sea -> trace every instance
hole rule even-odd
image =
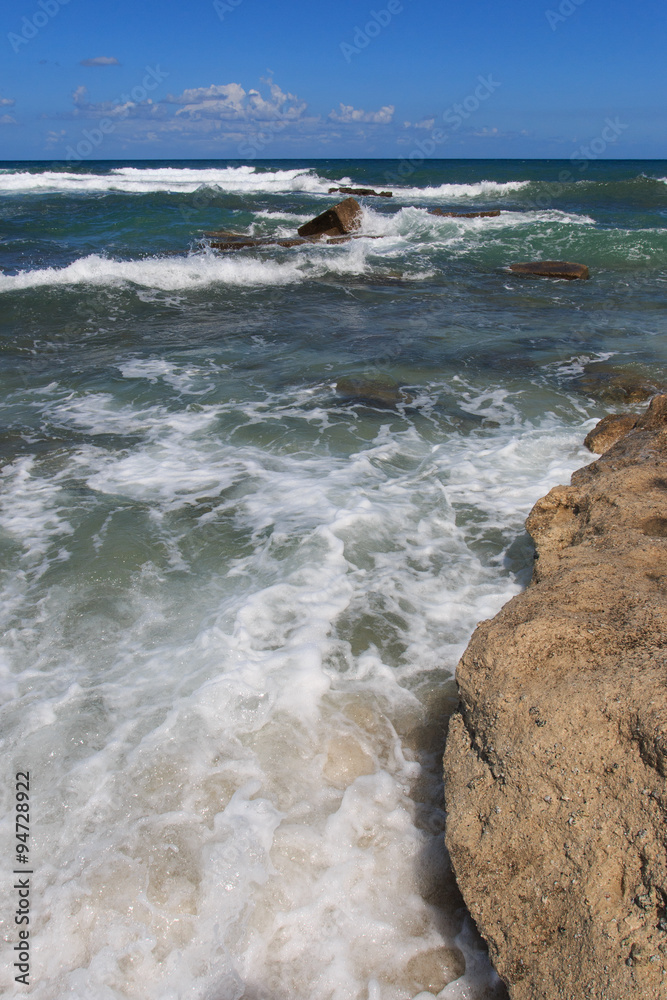
[[[533,550],[523,524],[534,502],[592,458],[582,440],[602,415],[637,407],[625,385],[667,385],[667,161],[402,160],[11,162],[0,163],[0,588],[1,803],[0,984],[5,996],[55,1000],[486,1000],[504,993],[454,882],[443,839],[442,754],[448,717],[456,706],[455,666],[477,623],[492,616],[530,581]],[[361,196],[362,229],[348,244],[215,250],[210,231],[283,238],[342,198],[340,185],[391,191],[392,198]],[[510,263],[555,258],[589,265],[590,281],[550,280],[512,273]],[[459,213],[500,210],[496,217],[450,217],[431,214],[433,208]],[[29,881],[29,923],[16,923],[26,909],[16,885]],[[21,949],[29,952],[29,988],[18,979]]]

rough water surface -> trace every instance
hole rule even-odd
[[[3,417],[0,430],[1,748],[10,771],[31,771],[33,892],[31,997],[107,1000],[409,1000],[479,1000],[503,993],[455,887],[444,848],[441,759],[447,718],[455,706],[454,669],[477,622],[494,614],[528,582],[533,554],[522,523],[535,501],[591,458],[580,442],[608,408],[609,385],[667,380],[664,329],[667,169],[665,163],[596,163],[571,185],[554,185],[562,163],[435,161],[414,172],[402,186],[386,182],[396,162],[84,164],[66,171],[51,164],[4,164],[0,174],[0,320]],[[349,244],[214,252],[202,234],[210,229],[284,237],[331,204],[329,185],[390,187],[392,200],[363,199],[362,238]],[[592,269],[586,284],[512,276],[510,262],[540,257],[580,261]],[[12,784],[1,787],[5,857],[13,844]],[[11,886],[4,884],[0,919],[4,940],[15,941]],[[23,995],[5,946],[0,974],[7,997]],[[459,211],[501,208],[497,218],[433,217],[429,207]]]

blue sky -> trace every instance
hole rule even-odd
[[[108,5],[90,0],[12,0],[0,12],[0,158],[69,159],[158,158],[400,157],[425,146],[441,157],[569,157],[592,142],[608,158],[667,158],[666,3],[658,0],[478,0],[380,0],[376,3],[341,0],[325,4],[268,0],[121,0]]]

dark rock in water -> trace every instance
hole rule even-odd
[[[515,273],[565,279],[569,280],[589,278],[589,268],[585,265],[564,261],[548,261],[542,261],[515,263],[510,265],[510,270]]]
[[[497,217],[501,214],[500,210],[477,211],[464,213],[447,211],[437,208],[429,209],[429,214],[443,217],[460,218],[496,217]]]
[[[336,392],[348,401],[364,404],[373,407],[392,408],[400,404],[410,403],[413,399],[409,394],[403,391],[399,385],[390,379],[354,377],[342,377],[336,384]]]
[[[610,414],[601,419],[585,438],[584,444],[592,453],[602,454],[633,429],[639,420],[639,414]]]
[[[444,764],[447,818],[446,841],[459,887],[513,1000],[656,1000],[665,996],[667,961],[667,664],[664,652],[667,633],[667,396],[657,396],[635,427],[594,462],[574,473],[571,486],[557,486],[533,508],[526,525],[537,549],[532,585],[477,628],[457,668],[460,705],[449,721]]]
[[[300,236],[305,237],[346,235],[359,229],[361,225],[362,211],[357,201],[350,197],[341,202],[300,227],[297,231]]]
[[[232,234],[228,234],[227,238],[223,240],[218,240],[210,243],[211,248],[219,250],[236,250],[246,248],[277,247],[289,247],[300,246],[306,244],[313,244],[312,240],[294,237],[292,238],[258,238]]]
[[[602,362],[593,362],[586,365],[582,374],[573,381],[573,387],[600,401],[607,403],[630,403],[643,402],[660,392],[664,392],[667,388],[664,383],[646,376],[636,371]]]
[[[367,188],[339,187],[334,187],[329,189],[328,194],[341,193],[349,195],[386,197],[393,197],[393,192],[383,191],[378,192],[373,189]]]
[[[214,249],[221,250],[234,250],[246,248],[251,248],[277,246],[289,247],[312,242],[308,240],[295,238],[281,239],[259,238],[241,236],[230,236],[224,240],[217,240],[209,245]]]
[[[250,248],[284,247],[288,248],[309,245],[324,246],[337,245],[349,242],[353,239],[381,239],[383,235],[356,234],[341,236],[332,236],[321,238],[316,237],[310,238],[296,237],[280,238],[243,236],[239,234],[227,234],[227,238],[223,240],[215,240],[209,244],[212,249],[228,251]]]

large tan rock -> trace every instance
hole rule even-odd
[[[632,413],[628,414],[610,414],[601,419],[585,438],[584,445],[593,453],[602,454],[633,429],[639,420],[639,414]]]
[[[665,1000],[667,988],[667,396],[657,396],[636,426],[594,463],[576,472],[570,486],[557,487],[537,503],[526,523],[538,549],[533,581],[526,591],[508,603],[496,617],[479,625],[457,669],[460,709],[451,718],[444,762],[448,846],[459,886],[513,1000]]]
[[[333,207],[301,226],[297,231],[300,236],[304,237],[345,235],[354,232],[360,228],[362,219],[362,211],[358,202],[353,197],[348,197]]]

